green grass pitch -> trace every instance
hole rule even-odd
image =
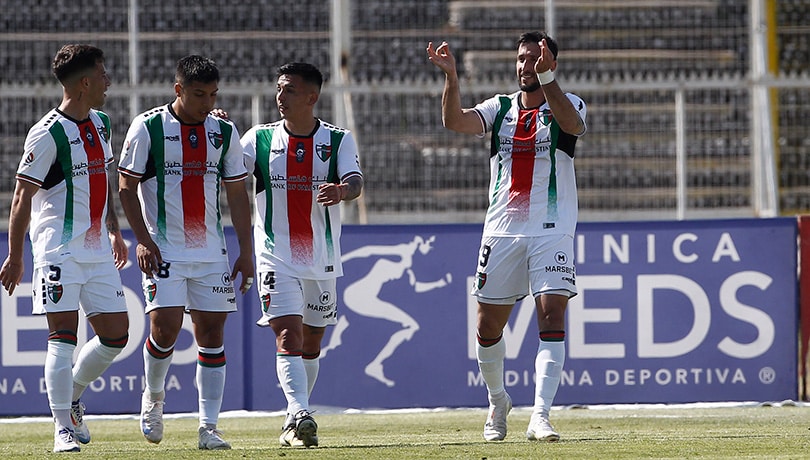
[[[141,436],[136,418],[86,417],[94,439],[77,454],[51,454],[53,425],[42,418],[14,424],[15,419],[0,419],[0,459],[64,457],[118,459],[274,458],[285,459],[394,459],[470,459],[477,460],[516,459],[684,459],[689,458],[760,459],[793,459],[810,458],[810,408],[799,405],[736,407],[614,407],[556,410],[552,411],[552,421],[562,438],[558,443],[528,442],[524,435],[530,414],[529,408],[515,408],[509,416],[509,434],[503,442],[486,443],[481,434],[486,412],[482,409],[461,409],[348,413],[336,411],[315,412],[319,428],[320,448],[281,448],[277,444],[283,417],[272,414],[253,416],[228,415],[220,420],[219,426],[233,446],[232,451],[204,452],[197,450],[195,417],[166,417],[164,441],[158,445],[149,444]]]

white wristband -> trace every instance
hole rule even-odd
[[[536,74],[539,81],[541,85],[546,85],[554,81],[554,75],[552,71],[548,70],[541,73]]]

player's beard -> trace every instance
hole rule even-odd
[[[532,92],[539,90],[541,87],[541,85],[539,81],[534,81],[534,82],[527,84],[519,84],[519,87],[521,91],[529,93]]]

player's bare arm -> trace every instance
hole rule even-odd
[[[120,174],[119,177],[119,197],[122,208],[138,243],[136,249],[136,257],[140,270],[148,276],[151,276],[159,271],[161,263],[163,263],[160,251],[150,236],[143,218],[141,206],[137,194],[137,190],[139,182],[138,178]]]
[[[253,262],[253,251],[251,217],[251,209],[245,181],[228,182],[224,183],[231,215],[232,224],[236,233],[239,246],[239,255],[235,261],[231,275],[231,280],[236,280],[237,275],[241,273],[241,282],[239,290],[243,294],[247,292],[253,283],[255,275],[255,268]]]
[[[462,109],[459,84],[455,60],[448,43],[444,42],[434,50],[433,43],[429,42],[427,49],[428,59],[445,73],[445,84],[442,96],[442,115],[443,125],[447,128],[457,132],[471,134],[483,134],[483,127],[480,119],[473,109]]]
[[[111,184],[108,181],[108,195],[107,204],[106,227],[110,240],[116,268],[120,270],[125,266],[128,258],[128,248],[124,239],[121,233],[117,214],[114,202]]]
[[[565,95],[556,80],[541,86],[545,96],[554,117],[562,130],[568,134],[577,135],[583,134],[585,127],[584,122],[570,101]],[[537,75],[553,69],[556,67],[552,52],[547,48],[545,39],[540,42],[541,56],[535,63],[534,69]]]
[[[364,178],[360,175],[354,175],[348,177],[344,179],[342,186],[344,186],[345,194],[342,199],[345,201],[349,201],[353,200],[357,198],[361,195],[364,184]]]
[[[322,205],[327,206],[335,205],[343,201],[350,201],[357,198],[361,194],[364,182],[362,176],[358,175],[353,175],[344,179],[340,184],[330,183],[320,184],[316,198],[316,202]]]
[[[9,217],[8,240],[9,252],[0,270],[0,283],[10,296],[21,282],[24,270],[23,254],[24,246],[24,238],[30,221],[32,196],[40,189],[37,185],[17,179]]]

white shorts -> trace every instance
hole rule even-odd
[[[475,281],[471,294],[484,303],[511,305],[531,293],[534,297],[550,293],[566,295],[570,298],[577,294],[573,250],[573,237],[566,235],[553,235],[540,237],[484,237],[481,244]]]
[[[157,308],[184,306],[188,310],[195,310],[215,312],[233,312],[237,310],[235,292],[230,275],[230,270],[227,260],[216,262],[164,262],[159,273],[148,278],[144,273],[142,281],[147,313]]]
[[[337,324],[337,307],[336,278],[322,280],[300,279],[270,271],[259,273],[260,282],[258,286],[258,292],[263,316],[256,322],[260,326],[269,326],[269,321],[278,317],[293,315],[302,316],[304,325],[322,327]]]
[[[120,275],[111,258],[109,262],[97,263],[84,263],[68,260],[60,264],[36,268],[33,273],[33,313],[37,315],[78,310],[80,306],[87,318],[103,313],[118,313],[127,311],[125,296],[121,281]]]

